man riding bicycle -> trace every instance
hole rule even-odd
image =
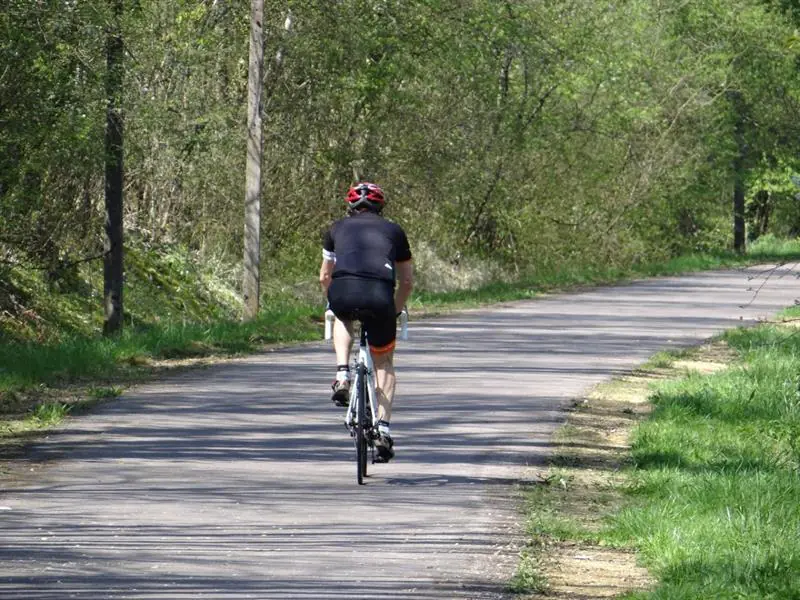
[[[375,443],[379,462],[388,462],[394,455],[390,426],[391,411],[396,382],[393,359],[396,337],[396,319],[403,309],[413,287],[412,257],[406,233],[400,226],[383,218],[381,214],[385,204],[384,192],[374,183],[362,182],[350,188],[346,198],[348,215],[334,223],[324,236],[320,281],[336,319],[333,329],[333,340],[337,364],[336,378],[332,385],[332,400],[338,406],[348,406],[350,385],[350,354],[353,336],[353,321],[356,314],[366,314],[361,320],[366,332],[376,373],[376,390],[378,398],[378,438]]]

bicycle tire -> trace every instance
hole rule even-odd
[[[359,365],[356,381],[357,386],[356,390],[357,398],[357,420],[355,430],[355,435],[357,471],[357,481],[359,485],[363,485],[363,481],[367,474],[367,437],[368,426],[366,412],[366,373],[363,365]]]

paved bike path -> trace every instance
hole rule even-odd
[[[84,416],[71,420],[33,449],[24,479],[5,483],[0,491],[0,597],[5,600],[250,598],[265,599],[500,599],[516,564],[521,532],[518,485],[546,463],[552,433],[564,419],[563,406],[595,384],[633,368],[661,349],[692,345],[724,329],[751,322],[792,304],[800,291],[795,275],[787,269],[772,273],[755,269],[665,278],[499,306],[411,324],[411,339],[398,348],[398,398],[393,423],[398,458],[388,465],[371,465],[367,486],[356,486],[352,445],[337,410],[327,401],[333,352],[327,343],[304,345],[189,372],[140,387]]]

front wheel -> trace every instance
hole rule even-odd
[[[363,365],[360,365],[356,380],[357,408],[357,420],[355,428],[355,440],[357,460],[357,481],[359,485],[363,485],[363,480],[367,475],[367,456],[368,452],[367,443],[367,432],[369,428],[366,411],[366,375],[363,371]]]

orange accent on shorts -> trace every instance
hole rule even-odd
[[[393,341],[385,346],[377,347],[370,345],[370,349],[373,354],[381,355],[393,351],[397,342]]]

